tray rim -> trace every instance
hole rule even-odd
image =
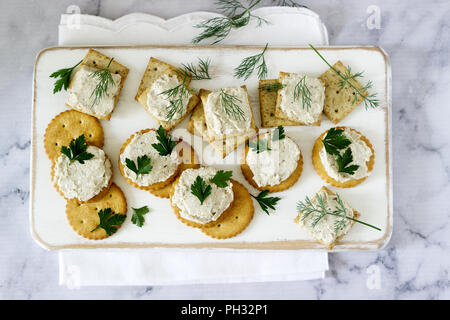
[[[131,249],[154,248],[228,249],[251,250],[295,250],[339,252],[352,251],[376,251],[385,248],[391,239],[393,231],[393,191],[392,150],[392,75],[390,59],[386,51],[379,46],[363,45],[320,45],[314,47],[320,50],[349,50],[360,49],[380,52],[384,60],[386,80],[385,85],[385,104],[381,107],[384,111],[386,124],[385,135],[385,141],[386,151],[385,155],[387,188],[386,192],[387,200],[387,227],[383,236],[377,240],[358,243],[351,241],[340,241],[333,250],[329,250],[315,241],[303,240],[270,241],[264,242],[230,242],[170,244],[166,243],[154,243],[150,244],[136,243],[117,243],[113,244],[103,243],[95,243],[59,245],[51,245],[41,239],[35,228],[34,221],[34,210],[36,134],[35,116],[36,112],[36,71],[39,60],[44,53],[55,50],[73,50],[94,48],[99,49],[191,49],[220,49],[224,48],[241,50],[254,49],[263,49],[265,46],[235,45],[127,45],[113,45],[83,46],[53,46],[45,48],[37,53],[33,69],[31,127],[30,174],[29,186],[30,190],[29,215],[29,227],[32,238],[38,245],[47,250],[78,249]],[[271,46],[266,50],[310,50],[310,46]]]

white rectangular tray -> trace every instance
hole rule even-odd
[[[134,99],[139,83],[148,61],[151,56],[178,66],[182,63],[196,62],[198,57],[211,59],[211,71],[213,80],[192,81],[191,86],[196,89],[204,88],[209,89],[246,84],[250,94],[256,122],[260,128],[260,117],[258,95],[258,80],[254,75],[244,82],[233,77],[233,70],[243,58],[261,52],[261,47],[229,46],[141,46],[123,47],[96,47],[101,52],[115,59],[130,69],[117,106],[110,121],[101,121],[105,134],[104,150],[112,160],[114,171],[114,181],[125,193],[129,209],[127,219],[117,233],[105,240],[95,241],[84,239],[73,232],[65,217],[65,201],[56,191],[51,182],[50,173],[51,163],[44,152],[43,135],[50,120],[65,109],[66,92],[52,93],[54,80],[48,76],[56,70],[70,66],[83,58],[87,51],[88,47],[55,47],[46,49],[38,54],[35,65],[33,88],[30,221],[31,232],[37,243],[48,249],[81,248],[204,247],[247,249],[324,249],[294,223],[297,202],[317,192],[324,183],[316,173],[311,162],[311,153],[314,142],[319,135],[333,125],[324,115],[321,127],[309,126],[286,127],[286,133],[298,143],[302,151],[304,162],[303,172],[298,182],[288,190],[275,194],[283,199],[277,204],[277,210],[268,216],[255,204],[255,217],[246,230],[234,238],[223,240],[209,238],[198,230],[186,226],[177,220],[167,199],[161,199],[128,185],[119,172],[117,162],[120,147],[132,133],[145,128],[156,128],[157,124]],[[337,192],[361,213],[361,220],[380,227],[381,232],[356,224],[334,250],[373,250],[382,248],[390,239],[393,222],[391,148],[391,73],[388,56],[379,47],[345,46],[317,48],[332,65],[339,59],[354,70],[364,71],[364,81],[372,80],[373,84],[372,92],[376,92],[381,103],[377,110],[366,110],[361,104],[338,125],[353,127],[363,133],[373,144],[376,156],[374,169],[370,177],[359,186],[347,189],[330,188]],[[293,48],[269,48],[265,55],[269,72],[268,79],[277,78],[280,71],[305,73],[318,76],[329,68],[309,47]],[[202,140],[186,132],[188,117],[171,133],[193,144],[203,163],[227,170],[233,170],[233,178],[244,184],[253,195],[258,193],[245,180],[239,168],[242,146],[223,160]],[[151,208],[144,225],[141,229],[131,223],[131,207],[140,207],[147,204]]]

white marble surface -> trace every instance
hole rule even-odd
[[[1,103],[0,130],[0,218],[0,299],[91,299],[156,299],[169,298],[199,299],[206,298],[229,299],[335,299],[450,299],[449,271],[450,267],[449,237],[450,231],[448,197],[450,193],[450,131],[448,124],[450,109],[446,104],[450,99],[450,67],[448,61],[450,45],[450,1],[397,1],[351,0],[346,1],[306,0],[302,2],[320,14],[329,31],[330,44],[372,44],[381,46],[390,54],[393,73],[393,152],[394,186],[394,233],[390,243],[383,251],[368,253],[330,253],[330,272],[325,280],[301,282],[174,286],[158,287],[93,287],[71,290],[57,285],[58,274],[57,253],[43,250],[34,243],[28,229],[30,126],[32,68],[35,56],[40,49],[57,44],[57,27],[60,15],[71,5],[78,5],[83,13],[95,14],[114,19],[128,13],[141,11],[167,18],[191,11],[216,11],[213,1],[199,0],[153,1],[145,0],[125,1],[101,0],[43,0],[37,1],[1,0],[0,40],[1,48],[0,99]],[[381,29],[368,29],[366,23],[368,16],[367,7],[377,5],[381,14]],[[373,274],[379,275],[379,286],[373,280]],[[271,5],[271,0],[263,0],[262,5]]]

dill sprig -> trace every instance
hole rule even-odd
[[[296,2],[292,0],[272,0],[272,2],[276,3],[277,6],[287,6],[301,8],[308,8],[307,6],[299,4]]]
[[[317,195],[317,204],[314,204],[307,195],[304,201],[299,201],[297,204],[297,211],[302,213],[301,219],[302,221],[306,219],[310,216],[313,218],[311,225],[313,228],[327,215],[336,216],[341,218],[335,222],[334,227],[336,233],[344,228],[346,224],[346,220],[350,220],[367,226],[375,229],[381,232],[381,229],[377,227],[359,220],[355,219],[351,217],[347,216],[347,211],[344,204],[339,195],[336,192],[336,199],[337,205],[336,209],[332,210],[327,209],[320,194]]]
[[[204,60],[200,58],[198,58],[198,67],[194,66],[194,63],[182,64],[184,68],[184,71],[190,73],[191,75],[192,80],[196,80],[211,79],[209,73],[210,59],[208,58]]]
[[[189,75],[187,72],[182,72],[183,78],[182,82],[178,85],[172,88],[159,93],[161,95],[165,95],[169,101],[169,107],[168,105],[167,110],[166,121],[171,121],[175,114],[180,113],[183,111],[184,104],[183,101],[185,98],[189,97],[189,95],[192,90],[188,88],[186,84],[186,80]]]
[[[309,110],[311,107],[311,93],[306,83],[306,76],[303,76],[301,80],[297,83],[294,89],[294,101],[298,100],[301,96],[302,105],[303,109]]]
[[[275,92],[287,86],[284,84],[278,83],[280,82],[276,82],[274,83],[270,83],[262,84],[259,89],[262,90],[264,90],[270,92]]]
[[[232,29],[238,29],[247,25],[252,18],[257,20],[258,26],[263,23],[268,23],[268,21],[258,16],[252,14],[250,10],[258,4],[261,0],[250,0],[248,7],[244,5],[238,0],[217,0],[218,9],[227,17],[215,17],[202,22],[193,27],[204,29],[199,35],[192,40],[193,43],[198,43],[203,40],[211,38],[215,39],[211,44],[216,44],[226,38]]]
[[[237,120],[245,120],[245,114],[244,112],[239,105],[240,102],[242,102],[240,99],[232,95],[227,93],[222,89],[221,90],[220,95],[219,97],[221,106],[225,112],[228,116],[231,116]]]
[[[98,82],[96,86],[92,92],[90,98],[93,98],[92,106],[98,104],[105,95],[107,95],[107,90],[108,92],[109,85],[115,85],[113,78],[109,69],[110,66],[114,58],[111,58],[106,68],[104,69],[98,70],[94,72],[89,75],[91,77],[97,78]]]
[[[340,83],[340,89],[342,89],[348,84],[354,89],[355,93],[354,98],[352,103],[355,104],[357,100],[358,96],[362,98],[364,102],[366,109],[371,108],[377,108],[379,105],[379,101],[376,93],[370,94],[364,94],[368,89],[372,88],[372,83],[370,80],[363,88],[359,89],[354,85],[352,84],[351,79],[355,80],[355,78],[362,76],[362,72],[356,73],[355,75],[351,75],[350,70],[344,74],[342,74],[333,67],[317,50],[313,45],[309,44],[309,45],[319,56],[330,68],[332,70],[342,79]]]
[[[235,72],[234,75],[237,78],[244,78],[245,81],[250,77],[256,66],[257,70],[258,79],[262,79],[267,77],[267,66],[265,61],[264,54],[268,46],[267,42],[262,52],[256,55],[250,56],[243,59],[239,66],[234,69]],[[259,63],[258,67],[256,65]]]

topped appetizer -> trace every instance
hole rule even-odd
[[[199,98],[189,86],[191,79],[191,74],[185,70],[181,70],[169,64],[152,57],[151,57],[143,76],[135,98],[155,120],[160,125],[167,131],[171,130],[183,120],[192,110],[198,104]]]
[[[335,186],[344,188],[353,187],[359,184],[367,178],[373,169],[375,156],[373,148],[369,140],[360,133],[354,129],[346,127],[331,128],[320,135],[314,144],[312,157],[314,168],[322,179]]]
[[[114,60],[114,58],[110,58],[91,48],[80,64],[72,78],[68,87],[70,90],[66,102],[66,106],[81,112],[89,114],[97,118],[109,120],[119,98],[122,87],[129,71],[129,69]]]
[[[301,175],[303,164],[301,152],[297,144],[290,138],[285,135],[283,126],[281,126],[270,132],[262,134],[251,140],[246,144],[242,160],[241,169],[244,176],[251,185],[260,190],[267,190],[271,192],[276,192],[285,190],[294,185]]]

